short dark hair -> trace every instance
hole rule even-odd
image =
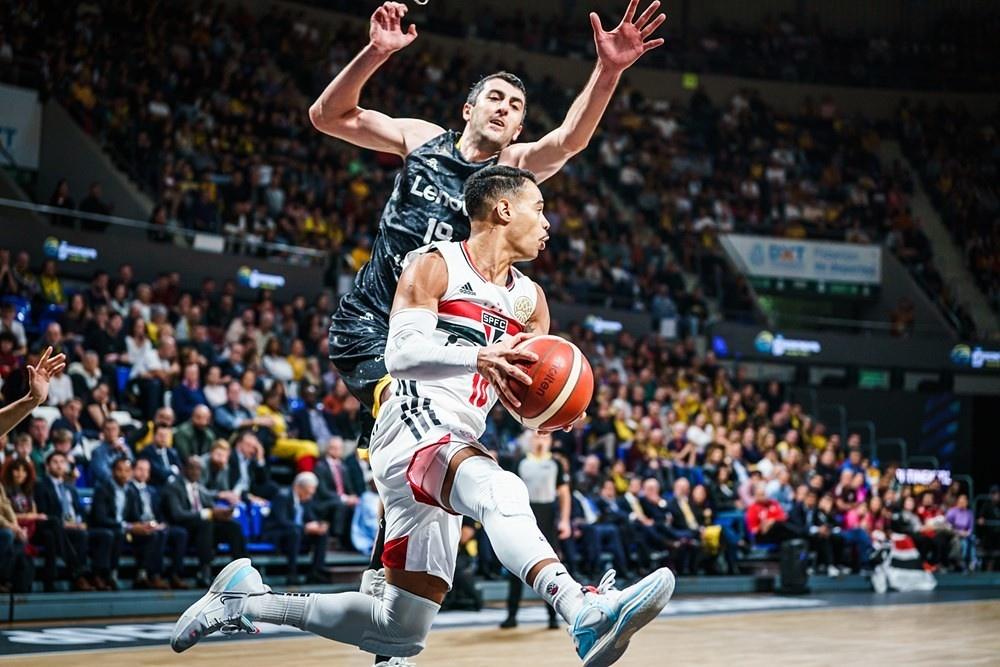
[[[489,80],[496,79],[500,79],[510,84],[519,90],[525,98],[525,103],[523,109],[526,110],[527,94],[526,88],[522,80],[517,76],[511,73],[504,71],[499,71],[484,76],[475,83],[470,90],[466,102],[471,105],[475,105],[478,98]]]
[[[470,220],[484,220],[501,197],[515,194],[523,185],[526,180],[537,183],[536,177],[531,171],[504,165],[494,165],[483,169],[475,173],[467,179],[464,188],[464,195],[466,207]]]

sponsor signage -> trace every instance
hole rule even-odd
[[[985,349],[979,346],[972,346],[965,344],[958,344],[953,347],[950,354],[950,359],[954,365],[962,368],[983,369],[1000,369],[1000,350],[991,350]]]
[[[264,273],[246,266],[243,266],[238,269],[237,275],[238,283],[243,286],[255,289],[275,290],[285,285],[285,277],[281,275]]]
[[[754,279],[771,279],[775,289],[781,289],[784,281],[816,284],[816,289],[834,294],[842,291],[846,296],[858,291],[859,286],[879,286],[882,279],[881,249],[878,245],[795,240],[782,238],[732,234],[721,236],[722,246],[741,272]],[[854,289],[844,289],[843,285],[851,285]]]
[[[818,354],[823,350],[819,340],[787,338],[782,334],[763,330],[758,333],[754,340],[754,347],[759,353],[776,357],[810,357]]]
[[[74,245],[70,244],[66,241],[51,236],[46,238],[43,244],[43,252],[45,256],[60,261],[83,262],[95,261],[98,256],[98,252],[96,248]]]
[[[39,153],[42,119],[42,112],[36,91],[5,85],[0,85],[0,124],[0,144],[12,157],[18,168],[23,169],[37,170],[39,165]],[[0,164],[7,164],[7,157],[0,153]]]
[[[945,487],[951,486],[952,480],[951,471],[947,470],[909,468],[898,468],[895,473],[896,480],[901,484],[926,486],[937,480]]]

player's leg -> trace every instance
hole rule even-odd
[[[444,450],[441,455],[427,461],[426,465],[441,465],[441,459],[447,459],[438,498],[447,499],[445,507],[480,520],[496,548],[498,557],[508,570],[515,572],[569,623],[578,654],[586,667],[602,667],[614,663],[625,651],[632,635],[658,615],[674,592],[674,577],[668,569],[662,568],[622,591],[614,589],[614,570],[605,574],[598,587],[583,587],[570,576],[539,529],[530,507],[527,490],[520,478],[504,470],[480,449],[467,446],[457,452]],[[426,486],[431,487],[438,475],[432,472],[422,476]]]
[[[208,592],[182,615],[175,626],[170,644],[177,653],[186,650],[206,636],[215,632],[257,632],[254,622],[265,622],[292,626],[332,640],[356,646],[369,653],[405,657],[415,655],[422,650],[426,637],[440,604],[387,582],[380,598],[355,592],[329,594],[274,593],[263,583],[259,573],[250,563],[249,559],[240,559],[229,564],[213,582]]]

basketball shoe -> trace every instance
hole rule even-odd
[[[242,558],[228,564],[213,581],[207,593],[184,612],[175,625],[171,639],[171,646],[175,652],[183,652],[198,642],[202,638],[217,631],[229,634],[240,632],[257,633],[257,629],[243,613],[247,598],[251,595],[268,593],[271,589],[263,584],[259,572],[252,567],[250,559]]]
[[[606,573],[597,587],[585,587],[583,606],[577,614],[570,630],[578,655],[583,661],[584,667],[606,667],[614,663],[625,653],[632,635],[655,618],[666,605],[674,592],[675,580],[673,573],[668,568],[660,568],[635,584],[620,591],[614,588],[615,572],[612,568]]]

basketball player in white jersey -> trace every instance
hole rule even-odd
[[[175,626],[171,646],[180,653],[217,630],[256,632],[254,622],[286,624],[375,653],[404,658],[420,653],[434,618],[452,582],[463,514],[483,524],[502,564],[524,580],[569,623],[578,654],[586,667],[601,667],[614,663],[625,651],[632,635],[661,611],[673,593],[675,579],[665,567],[622,591],[613,588],[614,570],[607,572],[598,587],[583,587],[570,576],[537,526],[523,481],[500,468],[479,442],[488,414],[498,398],[514,408],[519,404],[506,383],[510,376],[530,385],[530,378],[515,364],[536,360],[533,353],[515,348],[525,337],[548,331],[549,315],[543,292],[512,265],[535,258],[548,239],[542,197],[530,171],[494,165],[471,176],[464,193],[473,231],[468,242],[438,242],[410,253],[401,275],[390,318],[386,362],[397,386],[377,417],[369,455],[377,487],[385,504],[386,542],[382,560],[387,576],[380,596],[352,592],[333,594],[272,593],[246,558],[232,562],[218,576],[207,594],[184,613]]]

